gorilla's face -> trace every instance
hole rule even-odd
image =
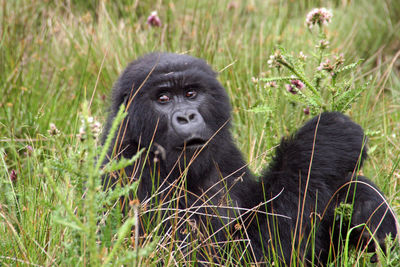
[[[152,142],[162,146],[170,153],[174,151],[179,153],[183,150],[189,153],[203,147],[207,149],[220,139],[229,134],[230,105],[225,90],[216,79],[216,75],[203,60],[184,55],[154,54],[133,62],[124,72],[116,85],[116,90],[119,94],[115,100],[128,103],[128,135],[123,139],[130,139],[147,147]]]
[[[196,84],[189,83],[179,84],[182,80],[181,77],[169,77],[165,84],[161,84],[153,89],[152,103],[154,111],[161,117],[166,119],[167,137],[168,135],[171,147],[179,150],[184,148],[189,149],[201,147],[211,138],[212,132],[210,128],[206,123],[200,111],[202,106],[206,105],[207,96],[204,89]],[[164,76],[174,76],[173,72]],[[177,76],[181,76],[178,72]]]

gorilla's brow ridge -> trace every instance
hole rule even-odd
[[[170,72],[165,74],[165,76],[168,76],[175,73],[174,77],[168,77],[168,79],[167,80],[163,80],[163,79],[156,82],[155,81],[154,87],[155,87],[160,90],[177,89],[177,88],[184,89],[196,88],[197,89],[203,88],[203,87],[200,82],[187,79],[185,79],[184,74],[184,72]]]

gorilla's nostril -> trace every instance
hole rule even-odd
[[[181,124],[186,124],[190,122],[186,119],[186,118],[182,116],[178,116],[177,119],[178,123]]]

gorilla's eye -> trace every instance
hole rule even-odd
[[[165,103],[169,102],[170,98],[169,96],[165,94],[161,94],[160,96],[159,94],[157,101],[160,103]]]
[[[186,97],[189,98],[195,98],[197,96],[197,92],[193,90],[190,90],[186,92]]]

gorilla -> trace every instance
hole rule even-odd
[[[143,148],[147,149],[135,163],[116,173],[103,177],[104,190],[112,190],[116,184],[125,185],[139,180],[138,189],[129,197],[137,197],[141,204],[141,235],[158,229],[157,235],[165,242],[168,237],[174,241],[173,254],[200,265],[210,263],[226,265],[228,261],[233,264],[253,262],[263,265],[288,265],[298,261],[308,266],[325,266],[327,262],[338,260],[340,249],[349,233],[351,245],[358,249],[377,250],[375,243],[384,250],[386,235],[397,236],[396,219],[382,193],[370,180],[357,174],[367,156],[364,133],[361,127],[339,112],[325,112],[311,119],[293,135],[283,138],[276,150],[272,161],[265,169],[260,177],[255,177],[248,168],[230,133],[231,108],[226,91],[216,78],[216,74],[205,61],[191,56],[168,53],[151,53],[130,63],[115,84],[112,93],[112,102],[104,136],[108,134],[113,120],[122,104],[126,106],[127,116],[121,124],[108,155],[108,160],[115,158],[130,158]],[[349,217],[340,215],[337,210],[347,204],[350,209]],[[121,199],[122,206],[126,208],[127,199]]]

